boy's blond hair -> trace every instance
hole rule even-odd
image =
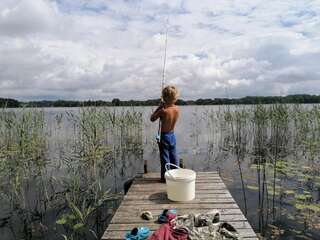
[[[173,85],[169,85],[165,87],[162,91],[162,97],[163,101],[167,104],[174,104],[176,101],[179,94],[177,88]]]

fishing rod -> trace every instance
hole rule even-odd
[[[164,55],[163,66],[162,75],[161,90],[161,94],[162,96],[163,87],[164,89],[165,77],[166,62],[167,54],[167,45],[168,29],[168,18],[167,20],[166,27],[165,42]],[[161,137],[161,121],[159,118],[158,131],[156,138],[157,142],[160,143]],[[160,101],[163,101],[162,97],[161,95]]]

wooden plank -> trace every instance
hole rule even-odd
[[[180,215],[181,214],[182,215],[191,213],[195,214],[200,213],[208,213],[208,211],[219,211],[223,216],[226,215],[238,215],[242,214],[242,212],[239,208],[231,209],[216,209],[212,208],[210,209],[178,209]],[[140,217],[141,211],[141,209],[138,209],[124,208],[122,209],[118,209],[116,214],[128,214],[133,216]],[[155,210],[151,210],[152,214],[156,216],[157,216],[164,210],[162,209],[157,209]],[[143,209],[144,212],[147,209]]]
[[[108,226],[108,230],[115,231],[123,231],[121,230],[129,231],[138,225],[134,223],[133,224],[127,223],[124,224],[120,223],[113,223]],[[236,222],[230,221],[229,223],[234,227],[237,229],[251,229],[251,225],[246,221],[234,221]],[[143,226],[147,227],[152,231],[153,231],[157,230],[160,226],[160,224],[154,223],[150,223],[146,222],[142,224],[144,225]]]
[[[166,185],[166,184],[157,183],[146,185],[148,184],[138,184],[135,183],[130,187],[130,191],[132,188],[132,191],[143,189],[141,190],[149,190],[154,189],[156,188],[158,190],[165,190],[167,186]],[[195,185],[196,189],[206,190],[207,189],[226,189],[226,187],[224,183],[223,182],[219,183],[200,183],[196,182]]]
[[[145,192],[147,193],[151,191],[154,192],[166,192],[166,187],[164,186],[159,187],[155,186],[154,189],[152,186],[148,187],[132,186],[127,193],[137,193],[142,194]],[[226,192],[227,192],[226,187],[222,185],[218,186],[220,185],[197,186],[196,184],[196,192],[212,192],[209,190],[223,190]]]
[[[138,189],[132,190],[131,189],[127,192],[127,196],[128,194],[141,195],[146,195],[157,194],[157,195],[161,193],[162,194],[167,192],[165,190],[149,189],[144,189],[136,190]],[[196,189],[195,192],[196,195],[201,194],[205,194],[224,193],[228,193],[228,190],[224,189],[226,188],[222,188],[220,189]]]
[[[130,206],[134,204],[135,205],[154,204],[172,204],[175,203],[167,199],[159,199],[153,200],[155,199],[134,200],[130,200],[126,199],[126,200],[122,202],[122,205]],[[197,199],[187,202],[190,203],[194,203],[192,204],[199,203],[214,203],[212,204],[219,203],[235,203],[234,199],[232,198],[221,198],[219,199]],[[133,201],[135,202],[132,202]]]
[[[217,173],[219,172],[197,172],[197,174],[196,172],[197,176],[201,177],[214,176],[220,177],[221,176]]]
[[[196,176],[196,179],[199,180],[214,180],[218,181],[221,180],[221,177],[217,175],[210,175],[212,176],[208,175],[210,176]],[[147,182],[149,181],[153,181],[157,182],[156,181],[160,182],[160,172],[157,177],[147,178],[140,178],[136,180],[139,181],[143,181]]]
[[[185,203],[182,203],[178,202],[180,203],[166,204],[153,204],[133,205],[129,207],[132,209],[147,210],[166,209],[176,208],[177,209],[196,209],[200,208],[205,209],[213,209],[211,208],[220,209],[235,209],[239,208],[237,204],[233,203],[226,203],[228,204],[220,203],[213,203],[215,204],[209,203],[193,203],[189,202]],[[122,205],[120,205],[119,210],[128,209],[128,206]]]
[[[138,178],[143,179],[159,179],[160,175],[160,172],[156,173],[150,173],[144,174],[140,177]],[[213,177],[214,178],[222,178],[216,173],[207,174],[205,173],[201,173],[197,172],[196,174],[197,178]]]
[[[160,182],[160,178],[155,178],[157,179],[137,179],[133,180],[133,183],[136,184],[152,185],[155,184],[163,185],[165,186],[166,184],[162,182]],[[218,177],[216,178],[208,177],[210,178],[206,177],[201,178],[197,177],[196,182],[197,183],[206,183],[210,184],[215,183],[224,183],[222,179]]]
[[[163,192],[156,194],[157,193],[153,193],[147,194],[149,193],[143,194],[132,194],[126,195],[123,197],[123,201],[127,201],[144,200],[154,200],[155,203],[157,199],[158,200],[162,200],[165,199],[169,201],[165,192]],[[200,192],[196,192],[196,198],[192,201],[200,200],[209,201],[207,200],[226,199],[233,199],[233,198],[230,193],[223,191],[224,192],[219,191],[221,192],[214,192],[208,193]]]
[[[226,187],[226,185],[222,182],[218,182],[214,183],[210,182],[206,183],[202,182],[200,183],[196,182],[194,186],[198,189],[225,189]],[[141,189],[139,188],[146,189],[153,189],[158,188],[162,190],[162,189],[166,189],[166,184],[159,183],[149,184],[145,184],[135,183],[129,188],[132,189]]]
[[[222,178],[218,175],[196,175],[196,179],[199,180],[207,180],[205,179],[210,180],[208,179],[213,180],[219,180]],[[150,177],[143,177],[135,178],[136,181],[146,181],[144,182],[151,181],[159,181],[160,179],[160,174],[159,172],[156,176]]]
[[[142,224],[150,222],[150,221],[142,219],[139,215],[141,214],[134,215],[130,215],[119,213],[117,212],[113,218],[111,222],[112,223],[140,223]],[[244,215],[240,214],[237,214],[233,215],[222,215],[221,217],[221,221],[243,221],[247,221]],[[155,222],[158,215],[156,215],[152,221]]]
[[[197,176],[208,176],[209,175],[210,176],[215,175],[220,177],[218,172],[216,171],[204,171],[200,172],[196,172]]]
[[[236,203],[217,172],[197,172],[196,189],[196,199],[189,202],[173,202],[167,199],[166,188],[167,185],[159,182],[159,173],[152,173],[144,174],[142,178],[136,178],[133,183],[128,192],[124,197],[122,202],[112,219],[102,239],[114,240],[123,239],[126,232],[137,226],[148,226],[152,231],[156,230],[159,226],[155,221],[148,221],[144,220],[140,217],[141,211],[151,211],[155,219],[164,209],[175,208],[178,210],[178,214],[201,213],[206,213],[218,210],[221,214],[221,221],[226,221],[232,224],[238,231],[243,239],[252,240],[257,239],[257,237],[247,220]]]
[[[150,194],[146,194],[142,195],[138,194],[132,194],[126,195],[124,196],[124,200],[143,200],[147,199],[152,200],[163,199],[167,199],[167,195],[164,191],[163,194],[154,195]],[[233,198],[229,192],[224,192],[226,193],[218,193],[208,194],[204,193],[196,195],[196,199],[200,199],[204,200],[209,199],[224,199]]]
[[[147,185],[160,184],[164,185],[166,184],[161,182],[160,183],[159,178],[155,178],[157,179],[135,179],[133,182],[136,184],[142,184]],[[198,178],[196,179],[196,183],[210,183],[208,184],[215,183],[223,183],[222,179],[218,177],[216,178]]]
[[[123,239],[127,231],[123,230],[110,230],[108,229],[103,236],[102,239],[106,239],[111,240],[111,239],[118,240]],[[249,238],[256,238],[256,234],[255,233],[252,229],[253,228],[241,228],[236,230],[238,231],[240,236],[244,238],[244,237]],[[152,233],[154,231],[151,231],[151,235]]]
[[[196,172],[197,176],[216,176],[220,177],[217,171],[211,171],[207,172]],[[149,173],[143,174],[143,178],[155,178],[159,177],[160,173],[158,172],[153,172]]]
[[[197,172],[196,175],[197,179],[210,178],[218,179],[220,178],[221,180],[221,176],[217,175],[219,174],[213,173],[201,173]],[[144,180],[153,179],[159,179],[160,175],[160,172],[156,173],[151,173],[150,177],[149,174],[150,173],[144,174],[140,177],[137,179],[146,179]]]

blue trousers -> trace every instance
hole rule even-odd
[[[175,135],[173,131],[169,131],[171,132],[162,132],[161,135],[159,146],[160,153],[161,173],[161,179],[164,180],[165,168],[166,163],[171,163],[176,165],[179,166],[179,162],[176,153],[176,139]],[[176,167],[171,166],[171,170],[172,169]]]

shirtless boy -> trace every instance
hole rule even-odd
[[[165,182],[165,176],[164,178],[165,170],[165,163],[171,163],[176,165],[180,165],[179,164],[176,154],[176,140],[174,132],[174,128],[176,123],[179,116],[179,108],[175,105],[178,95],[178,91],[176,87],[171,85],[168,85],[163,89],[162,94],[162,100],[160,104],[156,110],[151,114],[150,120],[153,122],[160,118],[161,124],[161,133],[159,145],[160,154],[161,170],[161,182]]]

